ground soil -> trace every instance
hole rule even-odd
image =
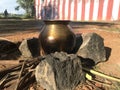
[[[91,28],[91,26],[86,26],[88,25],[84,26],[86,27],[73,29],[73,32],[76,34],[80,34],[78,33],[82,34],[94,32],[101,36],[101,38],[102,36],[104,40],[104,44],[106,48],[107,56],[107,61],[105,62],[99,63],[96,67],[97,70],[101,72],[112,76],[119,77],[120,77],[120,57],[119,59],[120,53],[120,31],[119,33],[120,29],[120,27],[118,24],[117,27],[117,31],[115,30],[108,30],[112,27],[108,27],[102,28],[99,26],[99,27],[95,25],[93,27],[93,24]],[[38,37],[39,35],[39,30],[29,30],[25,31],[17,31],[19,32],[9,34],[9,32],[5,34],[3,33],[2,32],[0,36],[4,38],[9,39],[11,41],[15,42],[22,41],[22,40],[27,38]],[[1,63],[0,67],[3,68],[5,68],[4,64]]]

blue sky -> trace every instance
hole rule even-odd
[[[19,14],[23,14],[25,11],[22,9],[21,9],[18,11],[17,12],[14,8],[19,5],[16,3],[16,0],[0,0],[0,13],[3,13],[6,8],[8,11],[8,13]]]

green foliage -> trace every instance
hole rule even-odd
[[[27,15],[31,17],[34,16],[35,9],[34,8],[34,0],[17,0],[17,3],[20,5],[16,7],[15,10],[19,10],[20,7],[24,9],[25,10]]]
[[[7,18],[5,17],[3,13],[0,13],[0,19],[32,19],[34,18],[26,14],[12,14],[10,13]]]
[[[22,16],[22,19],[33,19],[33,17],[27,14],[26,14]]]
[[[20,7],[21,6],[16,6],[15,9],[16,10],[18,11]]]

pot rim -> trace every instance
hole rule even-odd
[[[46,24],[65,24],[65,25],[70,23],[72,21],[68,20],[44,20],[42,21]]]

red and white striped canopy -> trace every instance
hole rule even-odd
[[[103,21],[110,20],[108,21],[119,20],[120,18],[120,0],[35,0],[36,16],[37,19],[41,19],[42,17],[42,10],[44,11],[45,9],[43,10],[43,7],[48,6],[49,6],[50,3],[52,7],[53,6],[54,6],[57,13],[57,16],[51,19],[67,20],[82,21]],[[55,13],[52,8],[52,13]],[[49,17],[49,14],[48,15]]]

